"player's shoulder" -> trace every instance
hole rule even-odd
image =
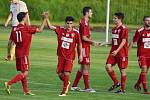
[[[79,34],[79,30],[78,30],[74,28],[73,27],[73,32],[77,33],[78,34]]]
[[[142,32],[144,29],[144,27],[141,27],[137,29],[137,32]]]
[[[27,4],[23,1],[19,1],[19,4],[21,5],[25,5]]]
[[[121,26],[123,29],[127,29],[129,28],[125,25],[121,25]]]
[[[81,26],[82,25],[86,25],[87,27],[88,23],[85,19],[84,16],[80,21]]]

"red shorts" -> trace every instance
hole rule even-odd
[[[16,67],[17,71],[24,71],[22,72],[27,71],[29,70],[29,66],[30,62],[29,61],[29,57],[27,56],[23,56],[25,57],[16,58]]]
[[[58,62],[57,69],[57,73],[71,72],[73,67],[73,60],[69,60],[64,58],[65,57],[58,57]]]
[[[120,69],[124,69],[127,68],[128,64],[128,57],[119,57],[113,56],[110,54],[107,59],[106,65],[107,64],[112,64],[113,65],[118,64],[118,66]]]
[[[150,65],[150,57],[138,57],[139,66],[142,67],[144,66],[149,67]]]
[[[82,52],[83,60],[80,64],[83,64],[90,65],[90,46],[86,46],[88,47],[82,48]]]

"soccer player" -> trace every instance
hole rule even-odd
[[[124,25],[123,24],[124,14],[122,12],[118,12],[116,13],[115,13],[113,17],[113,21],[115,25],[115,26],[112,30],[112,42],[110,44],[112,45],[109,55],[107,59],[106,66],[106,70],[108,74],[114,83],[108,90],[109,91],[111,91],[115,89],[116,88],[120,87],[120,89],[119,89],[114,93],[125,93],[124,87],[125,89],[126,76],[125,69],[127,68],[128,62],[128,28]],[[114,67],[112,66],[116,64],[118,64],[119,69],[121,74],[121,85],[120,82],[118,80],[112,67]]]
[[[17,18],[19,22],[19,24],[15,27],[13,28],[10,38],[10,46],[9,44],[8,50],[8,54],[10,57],[10,49],[12,45],[11,44],[16,44],[15,56],[16,58],[16,67],[17,71],[18,71],[22,72],[18,74],[17,75],[7,82],[5,82],[5,85],[6,91],[9,95],[10,93],[10,89],[13,84],[18,82],[20,81],[22,82],[23,92],[24,90],[24,95],[35,95],[31,93],[32,92],[28,90],[27,83],[27,78],[29,71],[29,63],[30,65],[29,58],[29,51],[32,37],[32,33],[33,34],[37,32],[42,32],[45,24],[46,23],[46,19],[45,18],[41,26],[39,27],[41,28],[32,27],[34,26],[25,25],[25,23],[27,19],[27,13],[23,12],[20,12],[17,16]],[[10,61],[10,58],[7,60]]]
[[[70,84],[69,80],[70,74],[72,70],[73,64],[75,57],[75,50],[77,44],[77,48],[78,52],[81,52],[79,56],[78,61],[81,62],[82,60],[82,54],[81,49],[82,51],[82,45],[79,32],[75,29],[73,28],[73,24],[74,18],[71,16],[67,16],[65,20],[65,27],[59,27],[61,26],[54,27],[56,26],[51,25],[48,19],[48,15],[46,14],[45,14],[47,17],[47,22],[48,26],[50,29],[55,31],[57,35],[58,45],[57,52],[58,60],[57,69],[57,73],[61,81],[62,79],[63,83],[63,89],[59,96],[66,96],[67,92],[68,94],[68,89]]]
[[[99,46],[100,43],[95,41],[90,38],[90,34],[91,34],[90,32],[89,19],[92,18],[92,8],[90,7],[84,7],[83,10],[83,17],[80,21],[80,23],[79,30],[82,42],[82,47],[83,61],[80,63],[81,65],[77,73],[76,72],[76,77],[73,84],[72,85],[71,90],[76,91],[80,91],[81,89],[77,86],[79,82],[79,81],[81,78],[83,76],[85,88],[86,93],[87,92],[97,92],[94,89],[90,88],[89,83],[89,77],[90,61],[90,45],[97,46]]]
[[[133,45],[133,44],[137,43],[137,55],[139,64],[141,71],[140,76],[139,74],[139,78],[137,82],[134,87],[136,89],[139,91],[141,88],[141,84],[143,85],[144,93],[145,94],[149,94],[147,85],[146,81],[147,83],[146,77],[150,64],[150,16],[144,16],[143,20],[144,22],[144,26],[140,28],[136,31],[132,41],[129,46],[130,49]]]
[[[27,14],[27,19],[26,24],[29,25],[30,25],[30,23],[28,11],[26,4],[26,3],[20,0],[10,0],[11,2],[10,9],[10,13],[8,17],[7,21],[6,21],[4,26],[7,27],[11,19],[12,21],[12,31],[14,27],[18,25],[17,14],[20,12],[26,12]],[[15,53],[15,44],[14,44],[11,49],[11,59],[9,60],[13,60]],[[8,41],[8,45],[10,45],[10,41]],[[7,57],[6,60],[8,60]]]

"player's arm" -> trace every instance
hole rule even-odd
[[[100,46],[107,45],[111,45],[113,43],[110,41],[108,42],[101,42]]]
[[[127,40],[125,38],[123,39],[122,40],[122,41],[119,46],[116,50],[112,52],[113,57],[114,56],[122,49],[125,44]]]
[[[128,47],[129,51],[133,46],[134,45],[136,44],[136,42],[131,41]]]
[[[82,40],[88,42],[93,46],[98,46],[102,43],[100,42],[99,42],[92,40],[86,36],[83,35],[82,38]]]
[[[27,18],[27,25],[31,25],[30,20],[29,13],[26,14]]]
[[[11,40],[9,40],[7,50],[7,58],[9,62],[11,58],[11,54],[10,51],[12,47],[15,43]]]
[[[46,23],[46,19],[45,17],[42,23],[39,28],[36,29],[36,32],[42,32]]]
[[[46,19],[47,25],[51,30],[56,30],[56,27],[51,24],[48,18]]]
[[[44,12],[43,14],[46,19],[46,23],[49,29],[54,30],[56,30],[56,27],[51,24],[49,20],[48,12]]]
[[[9,23],[12,18],[12,13],[10,13],[4,25],[6,27],[7,27]]]
[[[79,59],[78,57],[78,62],[82,62],[83,59],[82,54],[82,44],[80,43],[81,44],[77,44],[77,49],[78,55]]]

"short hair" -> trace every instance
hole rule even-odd
[[[86,15],[87,11],[88,13],[90,9],[93,9],[91,7],[87,6],[83,8],[83,15]]]
[[[150,17],[150,16],[144,16],[143,19],[144,22],[145,20],[145,19]]]
[[[124,13],[120,12],[114,13],[115,16],[117,16],[117,18],[123,20],[124,18]]]
[[[71,16],[67,16],[65,20],[65,22],[70,21],[74,21],[74,18]]]
[[[23,21],[23,18],[25,18],[26,14],[25,12],[20,12],[19,14],[18,12],[17,18],[19,22]]]

